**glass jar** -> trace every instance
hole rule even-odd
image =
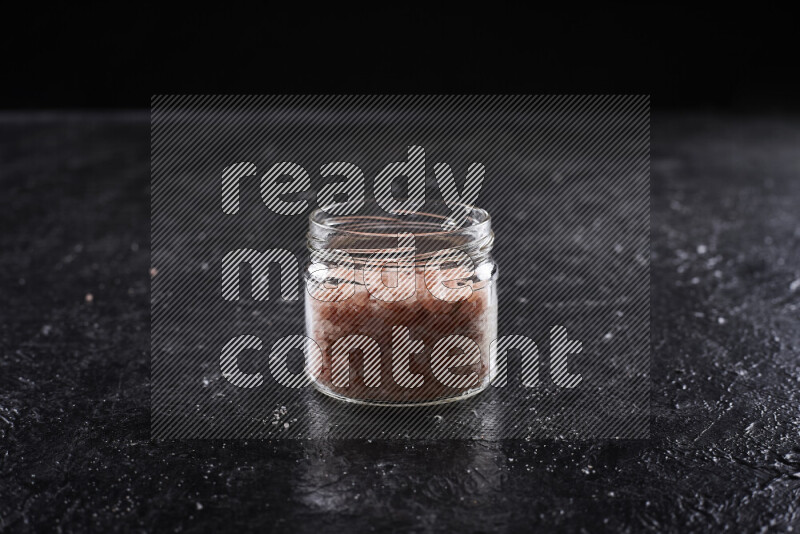
[[[306,289],[306,333],[321,349],[309,352],[307,366],[316,389],[338,399],[369,404],[394,405],[436,404],[465,398],[483,391],[494,377],[496,365],[489,347],[497,334],[497,268],[490,254],[494,238],[489,214],[483,209],[460,205],[455,212],[462,215],[456,220],[444,204],[425,207],[425,212],[396,215],[375,211],[354,215],[335,215],[319,209],[309,215],[308,247],[311,260],[305,272]],[[336,212],[345,213],[347,208],[340,204]]]

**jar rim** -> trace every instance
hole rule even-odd
[[[361,237],[390,237],[402,232],[412,233],[418,237],[444,237],[470,234],[478,236],[488,234],[491,230],[491,216],[486,210],[473,205],[460,203],[450,206],[443,203],[428,203],[420,210],[409,210],[405,213],[393,214],[378,208],[366,211],[353,209],[356,213],[349,215],[339,215],[326,211],[335,206],[338,211],[348,213],[348,207],[358,208],[360,203],[349,202],[316,208],[309,215],[309,233],[318,233],[323,234],[333,232],[340,235],[349,235]],[[464,223],[457,226],[452,213],[463,213]],[[381,231],[373,231],[372,228],[381,228]],[[449,222],[453,227],[447,228]]]

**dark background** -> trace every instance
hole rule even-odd
[[[293,13],[273,4],[247,7],[225,3],[223,11],[207,12],[199,6],[181,10],[165,6],[100,4],[82,9],[67,4],[30,6],[28,14],[4,17],[3,64],[8,75],[2,86],[2,108],[147,108],[151,94],[178,93],[604,93],[652,94],[654,109],[707,109],[733,111],[796,109],[800,83],[796,74],[796,26],[787,12],[777,9],[742,10],[666,5],[653,7],[565,6],[560,10],[532,5],[524,12],[472,3],[444,12],[427,7],[393,6],[378,14],[365,10],[322,12],[317,6],[301,5]]]
[[[259,12],[230,3],[220,5],[227,13],[205,13],[200,5],[170,14],[165,6],[101,4],[88,8],[32,3],[27,13],[5,12],[2,19],[3,78],[0,123],[0,227],[0,532],[223,531],[504,531],[783,531],[800,526],[800,369],[798,365],[800,292],[799,133],[794,21],[788,13],[755,5],[747,11],[666,5],[648,10],[565,6],[565,12],[488,12],[485,4],[436,15],[429,8],[395,7],[368,20],[360,13],[319,14],[311,3],[296,13],[279,15],[271,4]],[[651,440],[567,441],[151,441],[149,401],[149,101],[151,94],[180,92],[269,93],[355,92],[652,93]],[[52,108],[82,112],[39,113]]]

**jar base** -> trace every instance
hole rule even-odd
[[[438,405],[460,401],[474,397],[486,390],[490,384],[490,380],[486,380],[481,386],[460,393],[456,395],[428,400],[402,402],[392,401],[385,401],[369,399],[363,399],[348,397],[335,392],[323,385],[315,381],[312,381],[314,388],[321,393],[327,396],[343,402],[367,406],[375,406],[397,408],[406,408],[430,406]]]

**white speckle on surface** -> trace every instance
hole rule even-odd
[[[85,302],[90,303],[92,303],[94,299],[93,294],[91,293],[87,293],[85,296]]]
[[[723,325],[727,323],[727,320],[723,317],[718,317],[717,322],[719,323],[717,324]]]
[[[702,255],[707,253],[707,246],[704,244],[699,244],[696,249],[698,254]]]
[[[196,502],[196,508],[198,511],[203,509],[203,507],[202,503],[198,502]]]
[[[791,283],[789,287],[790,291],[794,292],[795,291],[799,289],[800,289],[800,277],[792,282]]]
[[[291,425],[287,422],[286,421],[283,425],[284,429],[288,429],[290,426]]]

